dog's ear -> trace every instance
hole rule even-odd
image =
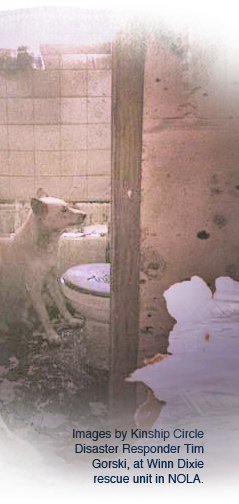
[[[40,187],[37,191],[37,198],[48,197],[49,195],[45,192],[47,191],[45,191],[41,188]]]
[[[31,205],[33,212],[37,215],[42,215],[45,213],[47,213],[47,204],[39,199],[37,198],[31,198]]]

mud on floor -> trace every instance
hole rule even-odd
[[[63,460],[75,463],[74,448],[72,437],[72,429],[88,430],[96,424],[103,427],[107,414],[107,400],[108,376],[105,372],[89,369],[87,342],[84,336],[84,328],[79,326],[72,329],[57,323],[56,329],[62,340],[60,346],[51,346],[43,339],[41,330],[37,326],[32,330],[19,326],[7,334],[1,335],[0,344],[0,441],[12,438],[25,441],[42,453],[46,457],[59,457]]]

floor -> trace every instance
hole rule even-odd
[[[76,458],[72,438],[73,427],[80,430],[92,429],[96,420],[99,427],[104,424],[107,413],[107,396],[108,378],[107,373],[89,368],[87,343],[84,332],[84,327],[78,327],[71,329],[55,319],[55,326],[62,340],[60,347],[50,346],[43,338],[41,327],[36,325],[33,332],[25,327],[18,326],[1,337],[0,346],[0,439],[2,467],[0,462],[0,469],[6,470],[9,462],[8,470],[13,474],[15,479],[18,473],[22,475],[22,471],[27,473],[31,467],[32,477],[37,480],[40,474],[44,483],[53,482],[62,472],[72,478],[75,471],[84,471],[85,459],[83,465],[81,456]]]

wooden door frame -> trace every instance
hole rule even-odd
[[[113,44],[112,65],[112,198],[111,209],[112,213],[111,226],[112,233],[111,242],[111,288],[110,335],[111,339],[109,401],[111,411],[114,415],[131,413],[135,406],[135,387],[124,380],[137,366],[139,309],[140,230],[141,157],[142,147],[143,102],[144,84],[144,69],[146,46],[143,24],[135,16],[120,30]]]

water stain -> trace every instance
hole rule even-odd
[[[171,35],[164,20],[164,16],[160,10],[155,6],[153,2],[130,2],[130,5],[135,9],[137,9],[140,15],[143,16],[146,23],[153,31],[156,36],[177,56],[185,63],[190,64],[192,63],[191,57],[182,51],[174,39]]]
[[[239,265],[231,263],[226,268],[226,275],[233,279],[233,280],[238,281],[239,281]]]
[[[149,246],[150,247],[147,247],[143,248],[141,255],[141,270],[149,279],[156,278],[161,278],[167,267],[167,264],[165,260],[154,248]]]
[[[216,184],[219,182],[218,177],[218,176],[216,173],[212,175],[211,178],[211,183]]]
[[[223,191],[221,189],[217,188],[211,188],[210,193],[211,191],[211,195],[217,195],[222,194]],[[238,187],[239,189],[239,186]]]
[[[197,86],[195,87],[189,92],[189,96],[194,94],[199,90],[201,89],[201,86]]]
[[[227,223],[227,218],[222,214],[215,214],[213,217],[213,223],[220,229],[224,227]]]
[[[140,332],[143,334],[153,334],[154,330],[154,327],[152,326],[147,326],[145,327],[140,329]]]
[[[160,265],[158,261],[152,261],[154,262],[151,262],[148,264],[148,268],[151,269],[158,270],[160,267]]]

